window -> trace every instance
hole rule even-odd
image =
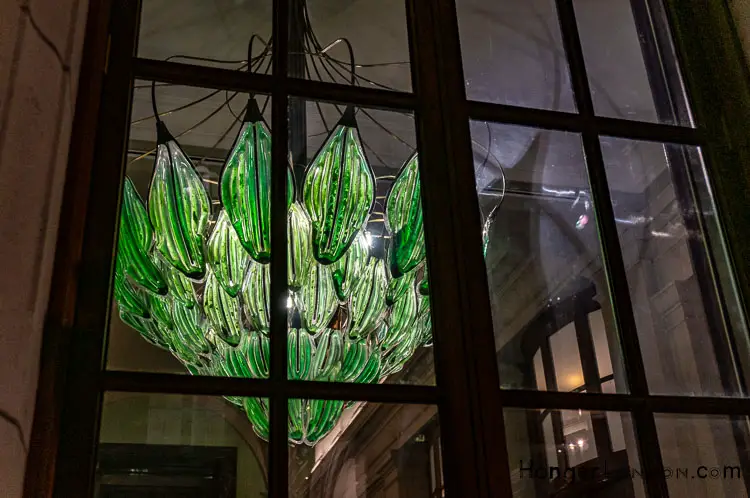
[[[683,78],[686,68],[672,33],[673,8],[654,0],[412,1],[241,0],[214,4],[116,1],[107,15],[110,40],[96,138],[88,209],[55,483],[60,496],[199,496],[274,497],[605,496],[642,497],[741,495],[750,489],[747,418],[750,345],[738,273],[712,172],[716,136],[707,134]],[[689,487],[679,477],[694,476],[702,485]],[[732,473],[719,483],[711,471]]]

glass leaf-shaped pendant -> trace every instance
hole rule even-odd
[[[417,346],[417,342],[416,337],[407,334],[406,338],[397,344],[391,349],[383,354],[382,362],[383,362],[381,374],[384,377],[395,373],[401,370],[409,359],[413,356]]]
[[[312,229],[309,217],[301,205],[295,202],[291,205],[288,215],[288,252],[287,263],[288,285],[291,290],[296,291],[303,287],[310,273],[310,269],[312,261],[312,254],[311,237]]]
[[[270,321],[270,266],[252,261],[251,260],[245,281],[242,288],[242,298],[245,315],[252,330],[262,330],[268,332]]]
[[[308,401],[300,399],[289,399],[288,404],[288,416],[289,420],[288,427],[288,439],[296,443],[300,443],[303,442],[305,436],[306,428],[305,422],[307,413]]]
[[[252,378],[269,378],[270,342],[266,334],[256,331],[251,331],[245,340],[244,338],[241,346],[245,344],[245,352],[247,359],[250,372]]]
[[[379,348],[373,347],[370,352],[370,355],[364,368],[354,380],[353,382],[364,384],[377,382],[381,377],[382,360]]]
[[[312,359],[314,351],[314,345],[312,337],[305,329],[289,329],[288,336],[288,380],[309,380],[312,364]]]
[[[340,301],[344,301],[348,299],[355,284],[361,280],[363,272],[365,271],[370,252],[366,237],[361,231],[356,237],[344,256],[331,266],[333,273],[333,280],[337,295]]]
[[[155,321],[151,319],[146,319],[135,315],[120,307],[119,312],[120,319],[127,325],[136,330],[147,342],[164,349],[169,350],[170,346],[168,338],[163,337]]]
[[[331,274],[330,268],[316,263],[312,266],[311,274],[308,278],[306,283],[299,292],[294,295],[303,325],[310,333],[314,335],[328,326],[338,308],[338,304]]]
[[[393,305],[388,322],[388,330],[381,346],[382,350],[387,351],[401,343],[411,339],[415,332],[412,327],[417,315],[418,305],[416,290],[412,287]]]
[[[307,432],[305,442],[311,445],[317,442],[329,432],[338,420],[343,410],[344,402],[336,400],[309,400],[309,415]]]
[[[419,308],[417,317],[414,326],[418,333],[417,346],[432,346],[432,323],[431,318],[429,297],[422,294],[419,298]]]
[[[388,228],[392,235],[389,258],[391,273],[394,278],[400,277],[418,266],[425,257],[425,248],[420,181],[418,163],[418,156],[416,152],[407,162],[399,173],[391,188],[386,201],[386,218]]]
[[[390,278],[388,282],[388,288],[386,298],[386,305],[391,306],[406,293],[409,289],[415,285],[416,271],[413,271],[401,276],[397,278]]]
[[[125,275],[121,267],[121,258],[118,257],[116,265],[114,280],[114,296],[119,306],[132,314],[146,319],[150,317],[147,300],[146,292],[133,284]]]
[[[303,201],[312,222],[313,232],[313,254],[316,260],[323,264],[331,264],[341,259],[366,221],[374,201],[375,183],[374,176],[364,154],[355,121],[353,109],[348,108],[306,171],[303,190]]]
[[[263,440],[268,440],[269,434],[269,403],[267,398],[244,398],[243,401],[245,411],[252,424],[254,432]]]
[[[351,315],[349,327],[349,337],[354,338],[365,337],[379,325],[386,307],[385,301],[387,285],[384,260],[371,258],[359,281],[356,285],[352,294],[350,305]]]
[[[150,186],[148,204],[149,216],[156,235],[156,246],[165,259],[189,278],[200,280],[205,276],[204,235],[209,220],[210,210],[209,197],[199,175],[191,162],[160,120],[157,124],[158,135],[156,163]]]
[[[175,332],[178,339],[197,354],[207,354],[211,352],[212,346],[206,338],[203,321],[198,307],[189,307],[179,301],[175,300],[173,303],[173,317],[175,325]]]
[[[154,263],[161,273],[167,284],[170,294],[175,300],[180,302],[189,307],[194,307],[197,301],[194,288],[191,280],[165,260],[163,256],[157,251],[152,251],[151,258]]]
[[[235,297],[239,294],[250,258],[242,246],[236,233],[229,220],[226,210],[222,209],[218,217],[216,224],[207,244],[207,251],[208,261],[217,279],[224,289],[230,296]]]
[[[214,274],[209,271],[204,292],[204,300],[203,304],[205,313],[211,325],[217,336],[231,346],[235,346],[239,344],[243,329],[241,322],[240,306],[239,299],[230,296],[223,288]]]
[[[364,370],[370,357],[371,349],[368,339],[353,339],[348,338],[344,339],[342,366],[338,376],[338,382],[353,382]]]
[[[172,316],[172,298],[169,296],[162,296],[155,294],[148,294],[148,303],[151,316],[165,329],[171,331],[174,327],[174,322]]]
[[[312,372],[311,379],[319,381],[332,381],[336,379],[341,368],[344,345],[343,335],[340,331],[331,329],[326,329],[319,334],[314,340],[315,344],[315,349],[312,362]]]
[[[168,293],[167,285],[159,271],[148,256],[153,243],[154,233],[145,207],[131,180],[126,176],[124,184],[118,243],[118,260],[124,275],[130,276],[138,285],[152,292],[162,295]]]
[[[271,135],[254,98],[248,100],[247,112],[230,154],[223,167],[220,179],[220,200],[225,209],[242,245],[255,261],[264,264],[270,262],[271,186]],[[289,168],[287,186],[287,204],[290,204],[294,196],[294,182]]]

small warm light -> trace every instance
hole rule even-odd
[[[568,390],[572,390],[577,388],[584,384],[583,377],[579,374],[573,374],[566,376],[565,381],[566,386]]]
[[[581,448],[583,448],[584,444],[584,440],[583,439],[579,439],[577,442],[577,445]]]

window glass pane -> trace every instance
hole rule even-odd
[[[353,108],[291,98],[289,113],[305,120],[290,119],[290,154],[294,162],[297,195],[290,216],[291,251],[289,314],[290,379],[370,383],[378,382],[424,384],[434,384],[431,323],[418,163],[413,115],[372,109]]]
[[[157,83],[155,97],[163,128],[159,140],[151,95],[151,82],[139,81],[135,84],[117,255],[113,308],[108,345],[108,368],[114,369],[247,377],[267,377],[267,330],[256,324],[259,314],[252,275],[264,266],[258,260],[263,237],[239,239],[239,230],[267,225],[260,214],[244,214],[233,193],[232,175],[238,171],[238,147],[258,141],[258,161],[248,161],[260,174],[257,190],[244,183],[247,201],[254,205],[267,205],[262,183],[270,151],[271,129],[261,116],[270,117],[270,98],[259,95],[252,99],[245,94]],[[246,113],[247,104],[257,107],[257,113]],[[232,167],[224,167],[228,160]]]
[[[162,60],[168,59],[177,62],[221,67],[231,69],[246,68],[248,45],[253,34],[261,37],[254,42],[252,67],[256,72],[271,73],[270,52],[264,50],[264,43],[270,40],[272,28],[272,0],[249,0],[210,2],[191,0],[176,2],[169,0],[143,0],[137,53],[139,57]],[[198,60],[193,58],[212,59],[208,60]]]
[[[570,133],[547,131],[474,121],[471,125],[473,139],[475,172],[485,232],[486,256],[501,387],[570,391],[588,384],[593,391],[600,382],[596,375],[597,367],[611,375],[614,364],[616,392],[627,391],[617,335],[609,306],[610,302],[600,256],[600,250],[580,136]],[[586,371],[594,372],[591,379],[583,378]],[[540,376],[539,361],[545,374]],[[533,360],[540,351],[541,360]]]
[[[574,0],[577,21],[596,113],[603,116],[690,126],[691,122],[687,108],[686,100],[661,1],[637,0]]]
[[[288,75],[292,77],[398,91],[411,91],[411,75],[405,4],[402,0],[361,0],[353,2],[334,2],[319,0],[295,0],[290,3],[289,47],[289,60]]]
[[[630,415],[626,413],[612,412],[591,412],[583,411],[506,409],[504,413],[509,461],[514,498],[537,498],[557,496],[581,497],[585,496],[632,497],[645,498],[642,480],[631,478],[631,469],[639,469],[639,460]]]
[[[348,405],[340,401],[292,400],[304,407],[310,415],[299,420],[290,421],[290,439],[318,440],[314,447],[299,443],[290,448],[289,473],[290,496],[294,498],[311,497],[329,498],[361,496],[427,498],[442,496],[443,490],[437,410],[435,406],[358,403]],[[343,413],[335,424],[323,420],[321,413],[340,413],[343,408]]]
[[[675,497],[688,496],[696,498],[709,498],[717,496],[747,497],[750,474],[750,456],[747,448],[748,426],[746,417],[733,418],[726,416],[657,414],[656,421],[659,442],[670,496]]]
[[[604,138],[602,147],[628,280],[649,386],[652,392],[673,394],[742,395],[741,385],[746,382],[748,350],[747,331],[738,314],[722,314],[721,305],[740,309],[731,279],[717,280],[714,270],[728,265],[718,231],[706,231],[705,226],[715,224],[715,208],[709,195],[695,195],[709,192],[699,151],[692,147]],[[729,271],[718,273],[728,278]],[[693,181],[701,183],[698,191]]]
[[[471,100],[554,110],[571,111],[575,109],[568,70],[554,0],[528,0],[524,1],[502,0],[491,2],[480,0],[456,0],[467,97]]]
[[[218,397],[128,393],[107,393],[104,398],[99,440],[96,488],[98,497],[151,496],[192,498],[216,497],[221,498],[267,498],[267,444],[257,436],[245,412],[226,400]]]

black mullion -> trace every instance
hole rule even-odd
[[[591,330],[588,315],[583,311],[576,310],[574,323],[582,367],[586,392],[593,393],[602,393],[602,380],[600,374]],[[605,458],[612,453],[612,444],[607,419],[596,414],[591,414],[591,420],[598,457]]]
[[[640,122],[618,118],[596,116],[585,118],[581,115],[574,113],[551,110],[527,108],[504,104],[473,101],[467,101],[470,118],[474,120],[487,121],[546,129],[582,133],[586,131],[602,135],[629,139],[691,145],[701,145],[703,141],[702,132],[698,129],[658,123]]]
[[[283,80],[287,94],[305,99],[342,104],[352,104],[368,107],[404,111],[413,111],[417,105],[416,95],[410,93],[341,84],[337,83],[289,78],[276,74],[275,68],[272,75],[266,75],[206,66],[199,66],[177,62],[135,58],[133,64],[134,78],[166,83],[248,93],[262,93],[269,94],[279,90],[277,85]],[[278,42],[274,39],[274,54],[278,51]]]
[[[298,398],[363,401],[383,403],[421,404],[437,404],[440,399],[438,388],[431,386],[400,384],[362,384],[334,382],[258,379],[238,378],[157,373],[118,371],[105,371],[102,377],[101,390],[112,391],[224,396],[267,397],[276,392],[282,392],[289,398]]]
[[[568,469],[569,465],[567,451],[556,451],[565,446],[565,440],[562,419],[562,413],[558,410],[547,410],[546,414],[550,416],[557,459],[560,472],[563,473]],[[553,356],[551,350],[549,338],[546,338],[540,350],[546,387],[550,391],[557,392],[558,386]],[[543,417],[546,412],[539,412],[539,424],[543,423]]]
[[[103,372],[109,317],[115,247],[119,224],[119,208],[125,165],[125,154],[133,89],[131,59],[135,51],[140,2],[134,1],[112,2],[109,24],[110,42],[109,63],[102,89],[102,102],[97,121],[100,125],[96,138],[94,164],[108,164],[106,168],[93,168],[90,181],[90,190],[81,258],[76,296],[75,318],[72,329],[62,330],[69,338],[69,350],[60,355],[68,361],[64,389],[64,403],[61,408],[60,421],[61,430],[57,448],[53,497],[58,498],[73,498],[93,496],[93,483],[101,410],[102,395],[98,381]]]
[[[637,396],[647,396],[649,391],[637,332],[637,328],[629,290],[627,276],[619,240],[598,133],[583,131],[582,138],[587,171],[592,191],[592,196],[607,282],[623,352],[630,392]],[[573,4],[573,0],[555,0],[562,32],[563,41],[570,68],[572,84],[577,105],[584,120],[594,121],[595,113]],[[633,410],[634,428],[642,466],[649,471],[646,486],[650,498],[668,497],[666,480],[663,471],[663,465],[653,413],[641,409]]]
[[[290,10],[289,0],[273,0],[273,46],[272,61],[273,65],[272,118],[273,133],[272,152],[271,197],[270,327],[270,380],[282,388],[271,393],[270,400],[269,460],[268,493],[272,498],[286,498],[288,494],[288,399],[284,388],[287,381],[287,309],[285,305],[287,293],[287,220],[286,195],[288,144],[288,98],[287,85],[289,16]]]

